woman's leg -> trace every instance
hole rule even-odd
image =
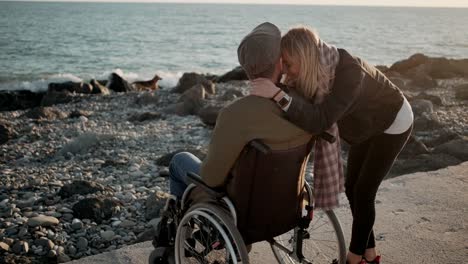
[[[352,215],[354,216],[354,199],[353,201],[354,193],[354,186],[358,179],[360,171],[364,162],[366,158],[369,147],[369,140],[360,144],[351,146],[350,150],[348,154],[348,158],[346,175],[345,184],[345,192],[349,202]],[[356,263],[361,262],[362,256],[349,252],[348,253],[347,259],[349,263]]]
[[[375,241],[372,230],[375,219],[375,199],[378,188],[385,177],[391,168],[396,158],[405,144],[411,132],[411,128],[403,134],[397,135],[381,134],[370,139],[367,155],[360,170],[359,175],[353,187],[353,217],[352,234],[350,248],[351,252],[358,255],[363,255],[368,248],[370,253],[375,246]]]
[[[184,192],[187,187],[186,178],[188,172],[192,172],[198,174],[200,169],[201,161],[197,157],[192,154],[188,152],[180,152],[173,156],[170,163],[169,167],[170,179],[170,193],[180,199]]]

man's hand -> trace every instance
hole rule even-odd
[[[263,97],[269,99],[273,98],[281,89],[276,86],[271,80],[264,78],[258,78],[251,81],[251,89],[250,94],[253,95]]]

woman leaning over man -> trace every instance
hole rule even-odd
[[[406,143],[412,131],[413,117],[411,107],[401,91],[378,70],[361,59],[351,55],[345,49],[338,49],[322,41],[310,28],[298,27],[290,30],[282,39],[281,44],[282,56],[286,78],[286,84],[297,92],[289,95],[282,91],[269,80],[259,79],[253,81],[251,94],[274,99],[285,113],[288,120],[312,134],[319,134],[337,123],[340,136],[351,145],[348,158],[345,185],[345,192],[350,204],[353,218],[351,240],[347,257],[347,264],[380,263],[380,257],[376,253],[373,228],[375,217],[375,200],[378,187],[391,168],[396,158]]]

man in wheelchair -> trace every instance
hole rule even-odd
[[[178,153],[172,159],[169,166],[170,178],[170,192],[173,197],[168,200],[153,244],[159,252],[157,257],[150,258],[151,263],[172,263],[175,251],[175,263],[224,263],[216,261],[207,261],[209,254],[220,249],[233,252],[226,263],[248,263],[247,251],[239,248],[252,243],[274,237],[294,228],[297,223],[297,215],[302,213],[302,196],[304,192],[304,173],[314,137],[286,120],[282,111],[273,100],[255,96],[246,96],[225,107],[220,113],[213,131],[206,158],[202,161],[192,154],[187,152]],[[270,23],[262,23],[243,39],[238,49],[238,59],[250,79],[267,78],[277,83],[282,75],[282,67],[280,47],[281,37],[280,29]],[[237,249],[232,250],[226,238],[241,240]],[[177,238],[182,237],[185,252],[178,254]],[[231,228],[217,228],[216,221],[209,221],[213,217]],[[195,244],[203,240],[206,245],[196,249]],[[195,183],[197,187],[186,189],[191,183]],[[189,218],[190,214],[207,217],[195,217]],[[239,229],[238,233],[226,229]],[[190,257],[195,258],[194,262],[187,261]],[[216,217],[209,213],[216,211]],[[182,224],[186,226],[181,233]]]

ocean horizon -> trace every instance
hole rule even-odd
[[[160,85],[168,87],[173,86],[184,72],[193,72],[221,74],[230,70],[238,65],[236,51],[239,42],[253,27],[265,21],[275,23],[284,33],[290,28],[299,24],[311,26],[317,30],[322,39],[374,64],[390,65],[415,53],[423,53],[429,56],[453,58],[468,58],[467,8],[444,8],[296,5],[217,4],[149,3],[120,3],[0,2],[0,90],[28,89],[34,91],[45,90],[49,82],[68,81],[88,81],[92,78],[105,79],[112,72],[117,72],[131,81],[151,78],[156,73],[164,78]]]

